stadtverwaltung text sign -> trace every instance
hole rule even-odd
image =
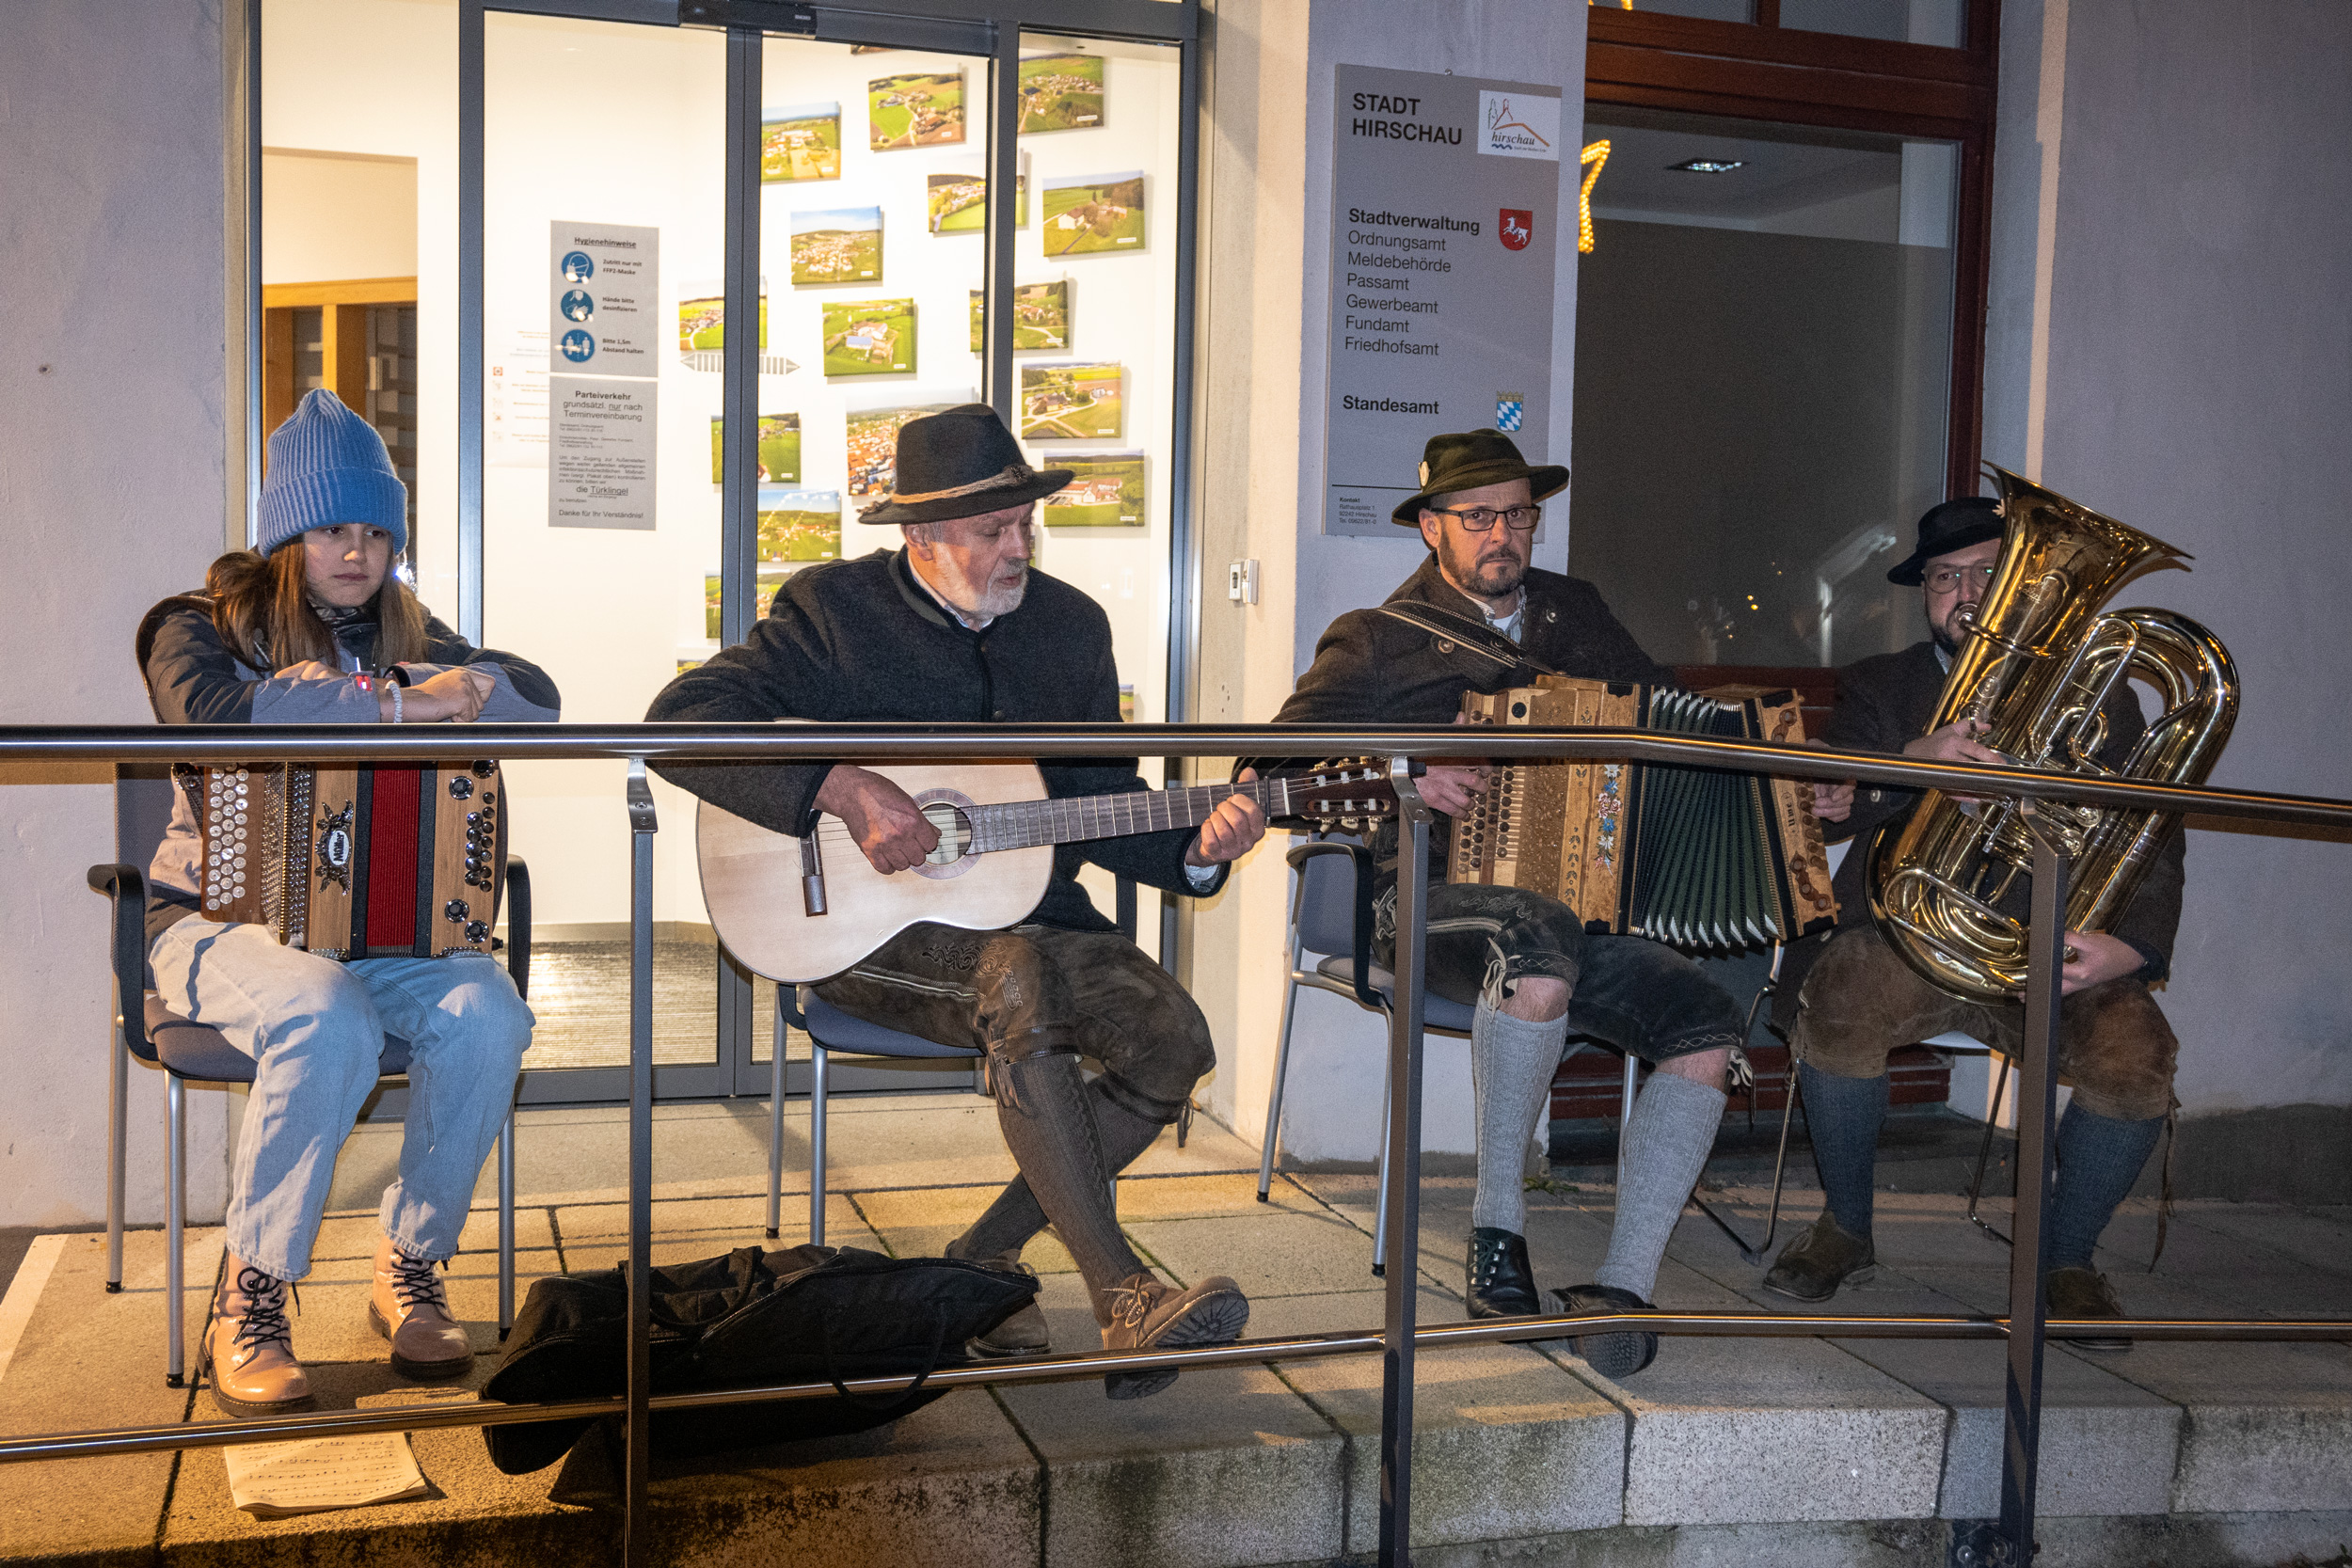
[[[1550,419],[1554,274],[1557,257],[1563,102],[1558,88],[1341,64],[1336,70],[1324,532],[1396,537],[1391,509],[1413,492],[1423,443],[1436,434],[1498,426],[1511,436],[1532,462],[1544,462]]]

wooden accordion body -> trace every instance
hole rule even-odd
[[[266,926],[286,944],[334,959],[393,957],[436,958],[457,952],[489,952],[505,863],[503,779],[497,762],[479,761],[414,768],[265,764],[180,769],[195,807],[204,846],[199,913],[209,920]]]
[[[1646,936],[1683,949],[1725,950],[1790,942],[1834,923],[1836,908],[1810,783],[1692,768],[1615,761],[1500,765],[1488,791],[1454,826],[1447,880],[1526,888],[1557,898],[1578,913],[1589,931]],[[1728,687],[1706,693],[1545,675],[1535,686],[1463,697],[1470,724],[1638,728],[1671,733],[1800,744],[1804,738],[1800,702],[1790,691]]]

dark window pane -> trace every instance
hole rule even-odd
[[[1787,28],[1958,48],[1964,46],[1965,0],[1781,0],[1780,25]]]

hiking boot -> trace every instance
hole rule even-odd
[[[230,1256],[201,1342],[197,1375],[199,1381],[210,1379],[215,1405],[225,1415],[236,1418],[275,1416],[312,1409],[314,1402],[305,1370],[293,1353],[287,1314],[288,1284]]]
[[[1875,1268],[1873,1241],[1855,1237],[1842,1229],[1826,1209],[1807,1230],[1788,1244],[1761,1282],[1766,1289],[1802,1302],[1819,1302],[1830,1299],[1845,1282],[1862,1283]]]
[[[1239,1339],[1248,1321],[1249,1306],[1235,1283],[1227,1276],[1211,1276],[1185,1290],[1156,1280],[1147,1272],[1129,1276],[1107,1292],[1109,1321],[1101,1331],[1104,1350],[1167,1350],[1228,1343]],[[1105,1373],[1105,1395],[1112,1400],[1136,1400],[1162,1391],[1177,1379],[1176,1370]]]
[[[2048,1276],[2046,1297],[2049,1319],[2117,1319],[2124,1316],[2116,1293],[2106,1276],[2090,1267],[2071,1266],[2052,1269]],[[2134,1342],[2126,1337],[2111,1336],[2090,1338],[2068,1338],[2052,1341],[2078,1350],[2098,1353],[2118,1353],[2131,1350]]]
[[[443,1274],[445,1265],[408,1257],[387,1236],[380,1243],[374,1261],[373,1283],[369,1304],[369,1321],[377,1334],[390,1342],[390,1365],[403,1375],[417,1380],[437,1380],[462,1376],[472,1367],[473,1352],[467,1331],[451,1316]]]
[[[1627,1331],[1570,1337],[1568,1342],[1573,1353],[1586,1360],[1597,1373],[1619,1381],[1644,1370],[1656,1359],[1660,1336],[1650,1332]],[[1594,1284],[1555,1289],[1553,1295],[1563,1312],[1622,1311],[1655,1310],[1652,1304],[1623,1289]]]
[[[976,1359],[1000,1359],[1041,1356],[1051,1353],[1048,1324],[1035,1294],[1029,1300],[995,1327],[966,1340],[966,1354]],[[996,1270],[1022,1274],[1035,1279],[1035,1269],[1022,1261],[1018,1250],[990,1259],[965,1259]]]
[[[1470,1319],[1534,1315],[1540,1308],[1523,1236],[1499,1227],[1476,1227],[1470,1231],[1467,1256],[1465,1305]]]

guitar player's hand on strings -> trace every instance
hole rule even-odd
[[[1212,816],[1203,822],[1194,843],[1185,853],[1186,863],[1202,867],[1230,863],[1243,854],[1263,836],[1266,825],[1263,810],[1255,800],[1236,794],[1219,802]],[[1248,783],[1258,777],[1254,769],[1244,769],[1235,782]]]
[[[913,799],[894,782],[879,774],[850,765],[835,765],[828,774],[815,800],[819,810],[842,819],[870,865],[886,875],[919,865],[939,842],[938,830],[921,815]]]

